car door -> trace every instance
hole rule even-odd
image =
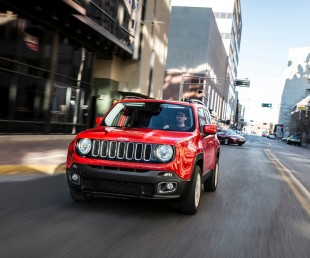
[[[203,173],[205,173],[211,168],[214,161],[214,141],[215,135],[205,135],[203,132],[203,126],[206,124],[210,124],[211,122],[211,118],[210,116],[208,117],[207,109],[203,107],[200,107],[196,110],[198,111],[198,115],[200,130],[200,144],[202,145],[204,158],[204,164]]]

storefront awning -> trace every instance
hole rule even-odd
[[[310,106],[310,94],[309,96],[301,100],[301,101],[294,105],[294,106],[296,109],[297,110],[307,110]]]

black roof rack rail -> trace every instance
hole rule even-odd
[[[200,104],[205,106],[205,104],[201,101],[197,99],[184,99],[182,100],[186,102]]]
[[[145,99],[143,97],[135,96],[126,96],[121,99]]]

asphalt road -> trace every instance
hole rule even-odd
[[[64,174],[60,170],[56,173],[14,173],[3,173],[0,177],[0,257],[214,257],[285,257],[310,257],[310,200],[309,195],[310,183],[310,150],[302,147],[290,146],[278,141],[256,136],[248,136],[245,146],[221,146],[219,187],[215,193],[205,192],[202,196],[200,209],[196,215],[190,216],[178,213],[176,205],[168,202],[137,201],[113,199],[98,199],[86,204],[73,203],[69,195]],[[48,156],[59,155],[54,150],[64,151],[54,138],[55,146],[47,145],[46,141],[40,142],[51,149],[39,155],[45,163],[44,154]],[[18,144],[16,151],[20,157],[34,155],[40,148],[40,143],[22,155],[18,150]]]

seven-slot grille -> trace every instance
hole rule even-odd
[[[93,140],[92,145],[91,156],[96,158],[107,159],[123,160],[130,161],[143,161],[147,162],[152,160],[153,144],[148,144],[132,142],[109,141],[105,140]]]

